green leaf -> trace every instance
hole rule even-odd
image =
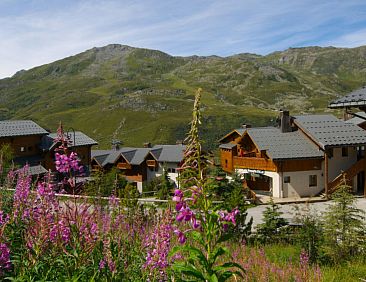
[[[219,281],[216,274],[214,274],[216,273],[212,274],[209,281],[212,282],[218,282]]]
[[[209,264],[212,265],[215,263],[218,257],[224,254],[229,254],[229,252],[227,248],[221,247],[217,247],[219,248],[216,248],[212,254],[212,256],[209,260]]]
[[[202,245],[204,245],[204,241],[201,233],[197,231],[193,231],[192,230],[191,235],[195,241],[199,242]]]
[[[240,269],[244,274],[245,272],[245,271],[243,267],[237,263],[233,262],[228,262],[218,266],[214,267],[213,270],[215,273],[223,271],[230,271],[232,273],[236,273],[241,277],[243,277],[241,272],[237,271],[232,271],[227,269],[236,268]]]
[[[172,267],[175,272],[181,273],[188,276],[192,276],[201,280],[204,281],[206,280],[204,276],[197,268],[190,264],[182,263],[174,263]]]

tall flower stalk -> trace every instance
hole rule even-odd
[[[184,245],[173,249],[172,254],[179,252],[187,255],[187,260],[174,262],[173,269],[179,274],[178,280],[189,280],[193,278],[198,281],[225,281],[234,275],[238,275],[242,277],[243,268],[239,265],[231,261],[231,256],[227,249],[221,244],[230,238],[226,232],[227,228],[230,224],[235,224],[235,218],[238,213],[237,209],[230,212],[215,209],[213,205],[210,193],[210,183],[207,174],[207,169],[210,164],[210,157],[202,151],[202,142],[199,136],[199,127],[201,123],[201,118],[200,105],[202,90],[198,89],[196,93],[190,130],[185,141],[187,145],[181,170],[181,187],[186,187],[183,189],[176,189],[173,199],[176,203],[176,219],[178,223],[174,231],[178,236],[179,241]],[[185,242],[189,236],[191,240]]]

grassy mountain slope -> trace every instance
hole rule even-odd
[[[0,119],[11,119],[29,118],[54,131],[57,127],[58,121],[62,120],[66,128],[71,127],[82,130],[100,142],[100,147],[108,147],[112,139],[121,139],[125,145],[139,146],[144,142],[165,143],[183,139],[190,117],[194,92],[197,87],[204,88],[203,107],[205,119],[204,139],[210,147],[215,146],[214,142],[224,133],[243,122],[259,125],[267,124],[274,120],[278,109],[285,107],[296,113],[325,111],[329,101],[366,83],[366,46],[350,49],[310,47],[306,48],[296,48],[263,56],[251,54],[240,54],[228,57],[174,57],[159,51],[135,48],[116,44],[98,48],[94,48],[77,55],[25,71],[21,71],[10,78],[0,80]]]

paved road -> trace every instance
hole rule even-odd
[[[332,204],[332,200],[327,202],[319,202],[307,204],[301,203],[293,204],[289,204],[279,205],[280,209],[283,213],[282,217],[283,217],[290,221],[293,219],[295,212],[295,206],[297,206],[300,210],[304,210],[308,206],[312,213],[314,213],[320,216],[324,213],[328,205]],[[253,217],[253,229],[257,225],[263,222],[262,219],[262,215],[267,205],[261,205],[248,209],[248,218]],[[356,198],[356,206],[362,210],[366,211],[366,198]]]

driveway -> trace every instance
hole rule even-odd
[[[304,210],[308,208],[311,212],[321,216],[325,213],[327,207],[333,203],[331,200],[326,202],[319,202],[304,204],[306,203],[287,204],[277,205],[280,207],[280,211],[284,214],[281,216],[291,222],[294,217],[296,206],[300,210]],[[248,214],[247,218],[253,217],[253,228],[264,221],[262,220],[263,216],[263,213],[268,205],[260,205],[255,207],[247,209]],[[356,198],[356,206],[360,209],[366,211],[366,198]]]

